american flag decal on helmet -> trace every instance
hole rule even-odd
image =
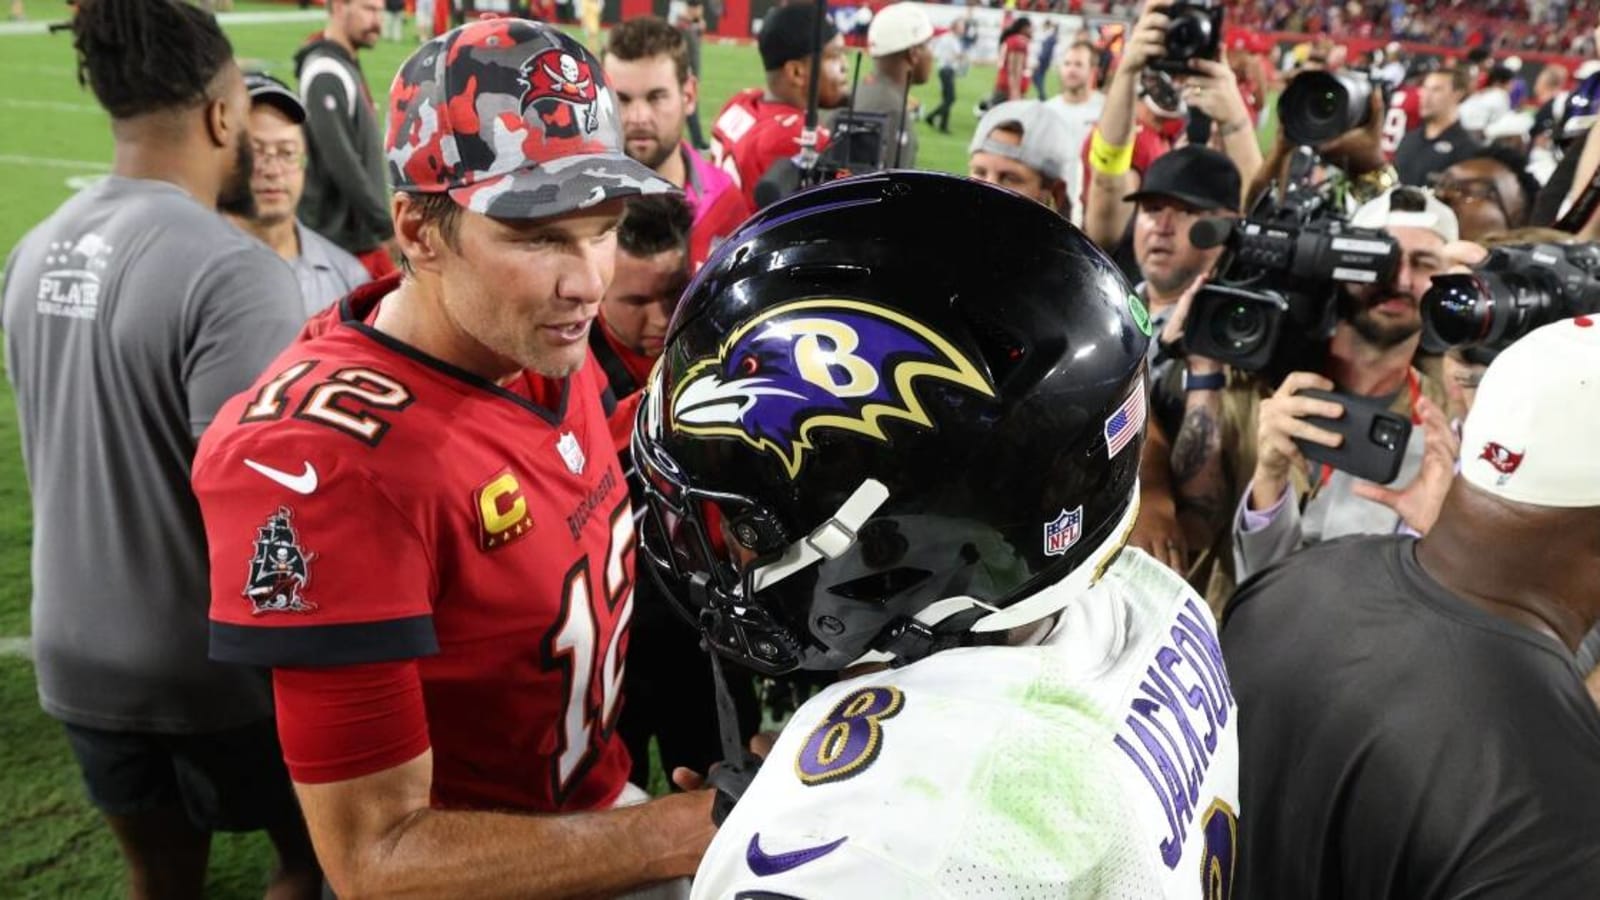
[[[1114,458],[1141,433],[1146,418],[1145,388],[1141,381],[1112,415],[1108,417],[1104,425],[1104,434],[1108,458]]]

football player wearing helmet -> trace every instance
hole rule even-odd
[[[766,672],[849,670],[798,711],[720,830],[696,876],[694,896],[952,896],[1228,896],[1237,818],[1235,708],[1208,609],[1178,576],[1126,543],[1137,513],[1137,472],[1146,414],[1148,316],[1112,263],[1062,217],[1018,194],[944,174],[893,172],[844,180],[782,200],[749,222],[712,257],[679,305],[639,414],[634,450],[651,498],[640,553],[720,654]]]

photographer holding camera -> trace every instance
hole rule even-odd
[[[1244,587],[1227,608],[1220,639],[1241,716],[1240,824],[1235,896],[1302,898],[1571,898],[1592,896],[1600,866],[1600,717],[1573,664],[1580,639],[1600,621],[1594,584],[1600,577],[1600,473],[1592,453],[1600,434],[1593,411],[1600,400],[1600,326],[1580,316],[1546,324],[1511,345],[1490,365],[1463,429],[1461,474],[1453,478],[1435,527],[1424,537],[1378,536],[1323,545],[1278,565]]]
[[[1107,87],[1104,108],[1085,155],[1089,170],[1083,231],[1100,246],[1109,250],[1124,239],[1135,206],[1124,198],[1138,191],[1148,165],[1172,147],[1181,134],[1168,136],[1159,131],[1148,98],[1141,102],[1139,88],[1161,87],[1162,74],[1172,72],[1191,117],[1203,113],[1212,123],[1211,137],[1238,168],[1247,184],[1261,165],[1262,157],[1250,116],[1232,69],[1219,59],[1221,43],[1221,10],[1210,2],[1149,0],[1128,38],[1121,59]]]
[[[1457,219],[1449,207],[1425,192],[1402,186],[1364,204],[1350,221],[1353,227],[1383,229],[1400,245],[1400,269],[1390,282],[1373,285],[1341,285],[1337,320],[1321,374],[1302,370],[1288,374],[1272,396],[1261,401],[1254,431],[1255,463],[1232,524],[1235,576],[1239,582],[1306,545],[1343,535],[1392,533],[1426,523],[1405,521],[1409,503],[1376,503],[1371,486],[1326,464],[1309,466],[1296,441],[1339,448],[1342,436],[1306,421],[1309,416],[1337,420],[1347,412],[1339,402],[1298,395],[1306,389],[1340,392],[1351,396],[1386,399],[1390,409],[1423,426],[1423,435],[1413,432],[1406,444],[1397,482],[1422,490],[1428,478],[1449,477],[1456,454],[1455,439],[1444,416],[1444,391],[1434,380],[1411,366],[1422,332],[1421,299],[1444,267],[1443,248],[1459,237]]]

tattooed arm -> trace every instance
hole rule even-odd
[[[1171,461],[1173,488],[1180,523],[1191,548],[1210,547],[1226,527],[1234,504],[1223,464],[1221,418],[1222,391],[1218,389],[1186,390],[1184,401],[1185,411],[1180,429],[1174,440]],[[1215,361],[1199,357],[1189,357],[1187,366],[1191,377],[1223,373],[1223,366]]]

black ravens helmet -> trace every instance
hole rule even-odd
[[[650,496],[640,555],[719,652],[765,673],[840,669],[858,661],[908,661],[944,647],[980,642],[1055,613],[1103,573],[1131,532],[1145,417],[1149,317],[1112,262],[1061,216],[1019,195],[963,178],[920,172],[891,172],[837,181],[778,202],[747,223],[721,246],[680,301],[640,410],[633,448]]]

